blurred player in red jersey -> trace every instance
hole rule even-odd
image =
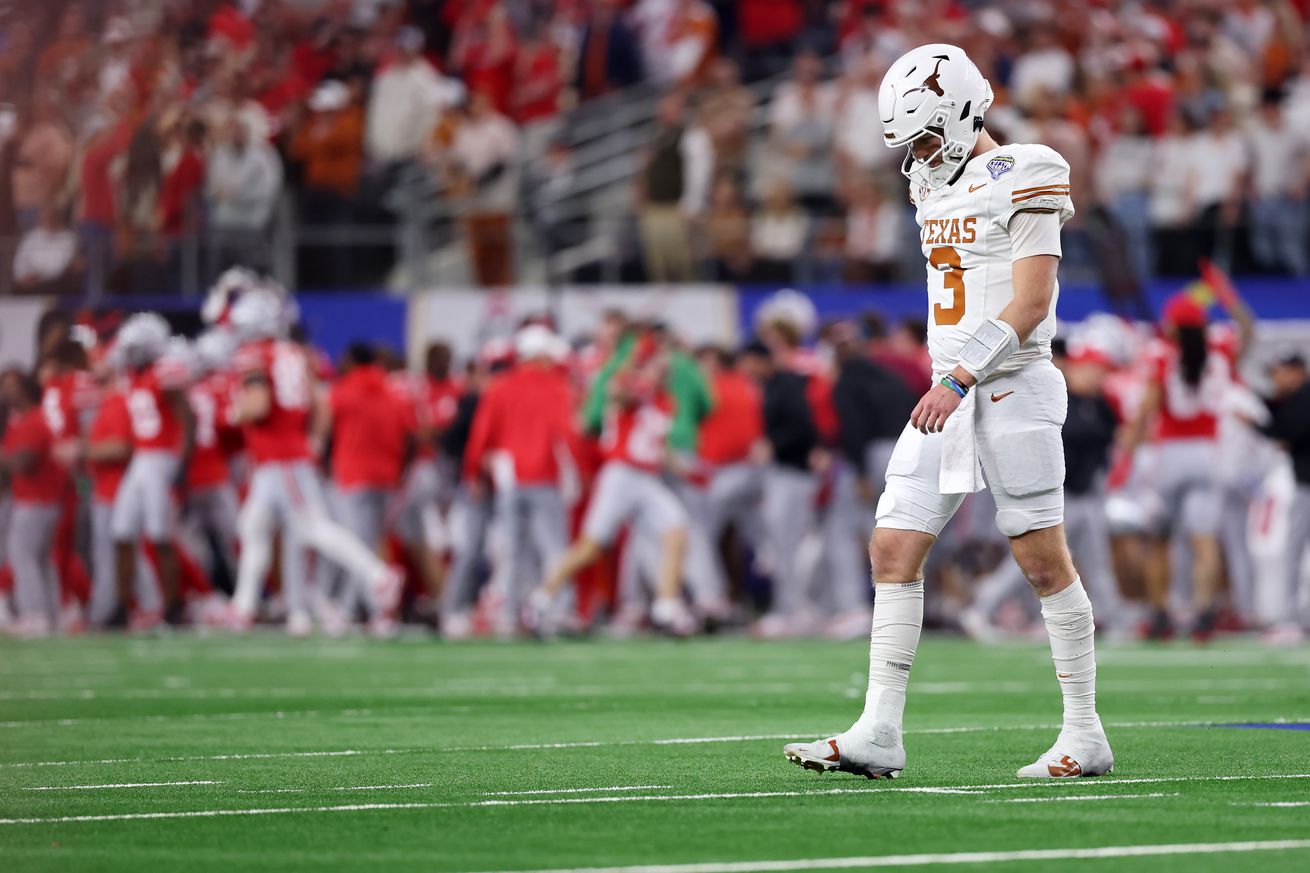
[[[514,631],[523,606],[522,593],[559,561],[568,543],[567,514],[561,491],[562,478],[572,463],[570,444],[573,437],[572,413],[576,403],[568,378],[558,367],[558,339],[550,329],[537,324],[521,329],[515,339],[516,363],[508,373],[493,381],[478,405],[463,459],[464,480],[467,488],[476,491],[487,474],[495,490],[495,512],[503,533],[504,553],[499,563],[505,602],[497,630],[507,635]],[[534,557],[537,573],[529,582]]]
[[[195,446],[187,472],[184,508],[184,519],[191,551],[201,558],[202,568],[212,577],[213,566],[205,538],[211,538],[218,545],[222,559],[234,573],[238,541],[237,526],[239,503],[225,448],[231,440],[225,439],[232,428],[230,421],[233,387],[229,369],[234,343],[229,332],[222,330],[210,330],[198,337],[191,351],[191,360],[197,379],[186,393],[195,421]]]
[[[667,436],[671,425],[673,402],[665,390],[667,358],[648,343],[637,346],[628,362],[613,375],[601,442],[606,459],[597,478],[581,533],[530,599],[529,615],[539,631],[549,632],[554,599],[573,575],[593,562],[612,544],[622,528],[629,525],[661,540],[661,556],[651,617],[654,627],[682,636],[694,630],[694,623],[682,598],[681,583],[689,520],[684,507],[660,476],[667,459]]]
[[[88,423],[98,401],[98,389],[90,373],[86,348],[73,338],[57,343],[43,358],[38,368],[38,378],[42,388],[41,406],[54,440],[62,480],[60,501],[61,511],[53,543],[55,566],[60,578],[65,610],[63,624],[76,626],[83,623],[82,608],[89,598],[90,578],[76,547],[76,540],[79,499],[74,478],[71,474],[72,461],[64,461],[57,447],[78,439]]]
[[[761,546],[763,535],[759,510],[762,497],[762,470],[751,451],[763,437],[762,397],[759,386],[738,368],[735,356],[718,347],[705,347],[698,352],[697,359],[706,375],[714,401],[713,407],[701,424],[698,437],[698,457],[705,470],[705,517],[696,521],[703,525],[707,537],[716,550],[726,528],[733,525],[739,538],[754,548]]]
[[[108,383],[102,392],[97,410],[87,430],[84,446],[76,447],[78,457],[85,460],[91,481],[91,557],[93,564],[93,584],[88,617],[92,627],[104,627],[113,619],[120,603],[116,572],[115,544],[112,525],[113,506],[132,453],[132,428],[125,392],[112,385],[117,376],[111,368],[105,367],[103,378]],[[135,562],[134,603],[137,616],[162,616],[163,603],[153,569],[142,550],[138,549]]]
[[[1218,432],[1220,414],[1236,380],[1236,361],[1241,349],[1249,344],[1252,328],[1250,316],[1239,300],[1225,299],[1226,307],[1242,331],[1238,344],[1219,342],[1207,333],[1208,315],[1205,306],[1184,292],[1169,299],[1162,315],[1162,341],[1153,348],[1152,377],[1124,447],[1131,454],[1149,434],[1156,447],[1151,469],[1141,471],[1142,480],[1160,497],[1165,507],[1153,555],[1147,567],[1147,594],[1154,614],[1147,633],[1155,639],[1173,635],[1168,611],[1170,534],[1176,530],[1188,536],[1192,560],[1193,598],[1197,614],[1192,634],[1203,641],[1213,633],[1222,563],[1218,536],[1221,508]]]
[[[380,551],[386,527],[386,518],[413,447],[413,418],[406,406],[408,400],[389,385],[387,373],[379,363],[376,351],[366,343],[355,343],[346,352],[344,372],[331,388],[328,403],[331,417],[332,445],[331,468],[338,518],[375,553]],[[352,592],[363,592],[372,579],[355,579]]]
[[[120,612],[111,623],[124,622],[135,576],[137,546],[142,537],[152,543],[156,551],[160,579],[164,592],[166,621],[181,622],[180,569],[174,539],[177,533],[178,511],[175,492],[183,486],[194,443],[194,418],[185,393],[190,375],[183,361],[166,356],[170,335],[168,324],[156,313],[142,313],[127,319],[117,333],[116,348],[126,369],[126,399],[132,430],[133,453],[115,500],[112,523],[116,548],[116,577]]]
[[[439,342],[429,345],[425,357],[425,372],[416,378],[406,380],[416,424],[416,456],[406,471],[395,524],[396,535],[404,545],[411,563],[421,572],[434,609],[444,587],[445,567],[441,556],[449,537],[441,513],[441,503],[452,498],[458,475],[459,460],[443,456],[439,449],[439,442],[456,417],[462,388],[450,374],[452,355],[449,345]]]
[[[238,521],[241,546],[231,620],[236,629],[248,628],[253,621],[262,585],[271,563],[273,535],[279,527],[290,535],[283,548],[308,546],[370,585],[369,598],[379,630],[397,605],[400,577],[353,534],[329,518],[318,473],[313,465],[308,433],[316,401],[315,380],[305,349],[285,338],[291,324],[287,302],[273,289],[257,288],[245,291],[231,308],[230,322],[240,343],[233,364],[239,382],[235,412],[254,466],[249,490]],[[307,612],[304,578],[284,578],[289,610]]]
[[[66,485],[65,475],[55,463],[52,454],[54,440],[39,403],[41,392],[36,381],[17,369],[9,369],[0,376],[0,395],[10,410],[0,454],[0,469],[9,475],[13,499],[8,531],[8,558],[14,574],[16,621],[12,629],[16,636],[44,636],[54,631],[58,620],[59,602],[58,579],[52,558],[52,544],[60,510],[61,489]]]

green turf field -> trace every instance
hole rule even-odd
[[[1101,858],[1073,864],[1093,870],[1310,870],[1310,730],[1211,728],[1229,722],[1310,721],[1310,650],[1269,652],[1248,643],[1219,642],[1210,647],[1102,648],[1101,709],[1118,762],[1107,778],[1018,784],[1013,771],[1046,749],[1055,734],[1060,698],[1044,645],[985,648],[952,639],[926,639],[916,662],[907,712],[908,769],[894,783],[801,771],[779,753],[785,737],[811,739],[848,726],[862,702],[866,653],[861,643],[601,642],[550,645],[298,640],[259,635],[249,638],[82,639],[0,643],[0,870],[370,870],[483,871],[671,865],[667,873],[730,873],[881,866],[954,862],[995,869],[1067,869],[1070,849],[1102,848]],[[1145,856],[1143,846],[1173,846]]]

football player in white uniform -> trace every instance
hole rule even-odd
[[[989,485],[998,507],[997,526],[1009,539],[1015,559],[1040,599],[1064,704],[1063,728],[1052,747],[1017,775],[1036,777],[1092,776],[1109,772],[1114,761],[1096,710],[1093,610],[1067,549],[1063,523],[1064,463],[1061,430],[1068,402],[1063,377],[1051,362],[1062,224],[1073,215],[1068,164],[1045,145],[999,145],[983,128],[983,116],[993,99],[990,86],[960,47],[936,43],[911,50],[892,65],[882,83],[879,100],[886,146],[907,149],[901,170],[908,176],[928,269],[929,345],[937,384],[920,400],[890,459],[870,549],[875,587],[868,690],[863,714],[847,732],[811,743],[787,745],[783,753],[797,765],[822,771],[842,770],[872,777],[897,777],[905,766],[902,725],[906,689],[923,619],[923,565],[934,540],[968,493]]]

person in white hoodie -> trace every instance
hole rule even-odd
[[[247,123],[242,117],[233,115],[227,121],[218,140],[209,151],[206,174],[205,193],[211,237],[209,254],[211,276],[236,263],[262,265],[265,260],[267,232],[282,187],[283,169],[277,151],[265,140],[252,135]]]
[[[458,81],[443,77],[423,55],[424,38],[421,31],[411,26],[400,30],[396,38],[397,55],[378,74],[374,80],[367,109],[365,140],[365,152],[369,160],[382,167],[392,166],[413,160],[421,152],[443,112],[460,101],[463,95],[463,86]]]

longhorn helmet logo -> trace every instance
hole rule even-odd
[[[934,66],[933,71],[922,83],[919,87],[910,90],[905,92],[905,96],[922,90],[927,91],[931,91],[938,96],[945,96],[945,93],[939,83],[940,67],[943,62],[950,58],[945,55],[933,56],[937,62]]]

